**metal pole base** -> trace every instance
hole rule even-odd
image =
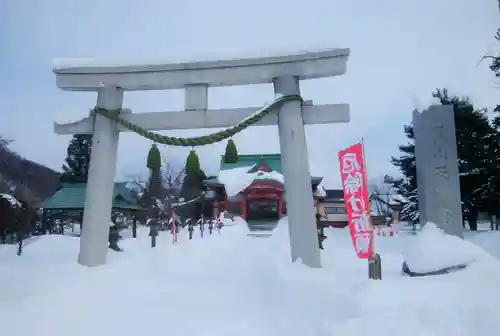
[[[378,253],[374,253],[368,260],[368,267],[369,279],[377,280],[381,280],[382,278],[382,271],[381,258],[379,254]]]

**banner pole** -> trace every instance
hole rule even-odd
[[[361,144],[363,160],[364,169],[365,173],[365,177],[366,181],[365,182],[367,185],[365,186],[367,191],[368,197],[367,202],[368,200],[369,211],[371,226],[371,249],[374,254],[375,252],[375,237],[373,223],[371,213],[371,204],[369,192],[368,188],[368,172],[366,161],[365,151],[364,138],[362,137],[360,142]]]

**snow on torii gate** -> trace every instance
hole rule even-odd
[[[128,109],[123,109],[120,117],[149,131],[156,130],[219,128],[235,125],[258,109],[248,108],[208,110],[207,105],[207,87],[273,83],[276,95],[300,95],[299,80],[335,76],[345,74],[350,49],[330,49],[319,51],[258,58],[141,65],[107,65],[81,59],[57,61],[54,71],[58,88],[71,91],[94,91],[98,93],[96,107],[109,110],[122,109],[123,91],[185,89],[185,111],[132,114]],[[334,104],[315,106],[309,101],[286,101],[278,109],[278,113],[270,113],[255,125],[278,125],[289,222],[290,242],[292,261],[300,258],[305,265],[316,268],[321,266],[320,254],[318,245],[304,124],[339,123],[349,122],[349,104]],[[88,266],[98,266],[106,263],[108,232],[117,157],[119,132],[128,130],[102,115],[96,114],[76,122],[67,124],[55,124],[55,132],[60,135],[93,133],[93,143],[84,211],[83,228],[80,243],[79,263]]]

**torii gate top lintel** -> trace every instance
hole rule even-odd
[[[64,90],[77,91],[96,91],[105,83],[116,85],[125,91],[181,89],[189,85],[224,86],[272,83],[274,79],[281,76],[292,75],[300,79],[310,79],[342,75],[346,72],[349,49],[329,49],[318,51],[295,53],[283,56],[273,56],[207,61],[172,63],[155,63],[143,65],[122,65],[118,63],[113,64],[109,62],[99,63],[91,59],[66,59],[56,60],[54,70],[58,87]]]

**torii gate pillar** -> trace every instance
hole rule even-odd
[[[118,109],[122,107],[123,91],[184,89],[186,93],[185,111],[144,113],[136,114],[122,112],[124,120],[150,131],[178,129],[221,128],[235,125],[260,108],[247,108],[210,110],[207,106],[208,87],[273,83],[277,95],[300,94],[299,80],[312,79],[342,75],[346,72],[349,49],[328,49],[324,50],[278,56],[210,61],[132,65],[121,65],[97,64],[93,59],[58,60],[54,71],[58,88],[71,91],[98,91],[97,108]],[[278,124],[282,157],[282,170],[284,175],[290,234],[290,248],[293,261],[300,259],[304,264],[314,268],[321,267],[308,162],[304,125],[309,124],[340,123],[349,122],[349,104],[313,105],[311,101],[288,101],[281,106],[278,113],[271,113],[255,124],[257,126]],[[83,134],[94,133],[80,249],[79,262],[87,266],[103,265],[106,261],[108,233],[117,156],[118,132],[128,130],[98,114],[73,123],[55,125],[55,133],[60,134]]]
[[[316,268],[321,267],[320,254],[316,226],[312,189],[310,185],[309,163],[304,126],[302,115],[302,104],[298,101],[291,101],[282,105],[278,114],[278,124],[281,154],[281,169],[283,173],[285,185],[285,197],[287,204],[287,208],[292,261],[300,258],[305,265]],[[285,95],[300,94],[299,79],[293,76],[283,76],[274,80],[275,94]]]
[[[115,122],[101,115],[95,115],[90,164],[89,168],[83,219],[80,243],[79,263],[86,266],[96,266],[105,264],[107,255],[110,215],[112,207],[119,135]],[[106,85],[98,89],[97,107],[113,110],[122,109],[123,91],[114,85]]]

